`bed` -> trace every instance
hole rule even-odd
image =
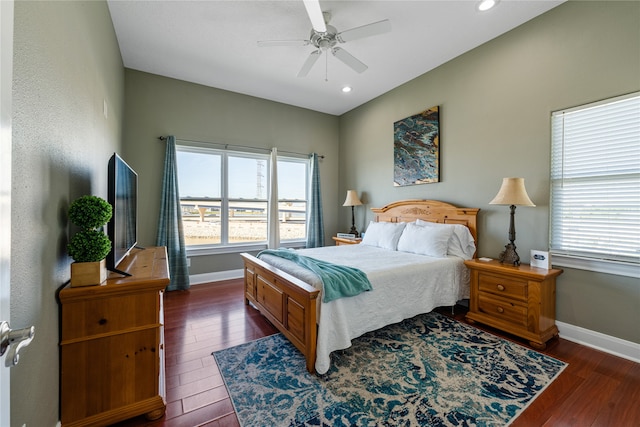
[[[428,312],[439,306],[452,306],[461,299],[469,297],[469,274],[463,261],[475,255],[477,244],[477,208],[460,208],[444,202],[431,200],[403,200],[378,208],[373,208],[374,220],[369,226],[362,243],[358,245],[344,245],[296,251],[306,256],[359,268],[369,276],[373,290],[354,296],[322,302],[322,284],[314,274],[285,259],[266,255],[259,258],[243,252],[245,302],[254,306],[282,332],[304,355],[309,372],[326,373],[330,366],[330,352],[351,346],[351,340],[365,333],[419,314]],[[474,247],[469,246],[464,257],[460,254],[451,255],[451,244],[463,229]],[[420,239],[426,240],[425,236],[434,236],[437,232],[439,244],[429,245],[425,256]],[[431,250],[441,252],[444,239],[444,256],[431,256]],[[444,227],[436,224],[449,224]]]

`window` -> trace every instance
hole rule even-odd
[[[308,171],[309,163],[307,159],[296,159],[291,158],[278,160],[277,170],[280,225],[279,229],[280,233],[280,238],[281,242],[306,240],[307,197],[308,181]]]
[[[268,154],[222,150],[196,146],[178,145],[177,150],[178,177],[186,246],[190,249],[199,249],[260,244],[267,245],[267,218],[269,194],[270,159]],[[308,159],[278,156],[278,183],[280,238],[282,242],[306,241],[307,191]]]
[[[640,277],[640,92],[552,113],[551,205],[550,250],[554,256],[554,264],[635,277]]]

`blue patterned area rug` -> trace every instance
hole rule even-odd
[[[436,313],[427,313],[367,334],[354,340],[351,348],[332,353],[332,367],[323,377],[306,372],[304,356],[285,338],[278,334],[214,353],[242,427],[269,426],[505,426],[515,419],[566,367],[566,363],[495,336]]]

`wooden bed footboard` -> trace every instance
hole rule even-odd
[[[319,290],[279,269],[274,267],[247,253],[241,253],[244,263],[244,286],[245,304],[252,304],[284,335],[305,355],[307,370],[311,373],[315,372],[317,329],[317,299],[319,295]]]

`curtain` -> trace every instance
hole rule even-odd
[[[279,220],[278,191],[277,164],[277,149],[274,147],[271,152],[270,163],[270,173],[269,182],[270,186],[268,204],[268,248],[273,249],[277,249],[280,245]]]
[[[169,291],[176,290],[185,290],[190,287],[181,210],[178,183],[175,140],[175,136],[167,136],[166,148],[160,210],[156,246],[166,246],[168,255],[170,278],[170,285],[165,289]]]
[[[312,248],[324,246],[324,231],[320,182],[318,162],[318,154],[312,153],[310,156],[310,191],[307,230],[307,239],[306,248]]]

